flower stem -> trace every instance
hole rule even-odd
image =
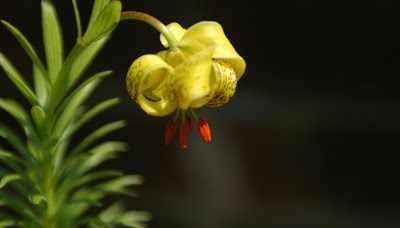
[[[142,12],[134,11],[125,11],[121,13],[120,21],[121,20],[130,20],[128,19],[142,21],[150,25],[156,29],[164,36],[168,43],[171,50],[175,50],[176,48],[177,41],[173,34],[171,33],[167,27],[162,22],[150,15]]]

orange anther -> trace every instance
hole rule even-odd
[[[200,118],[198,124],[198,130],[204,142],[208,143],[211,142],[211,134],[209,126],[206,120],[202,118]]]

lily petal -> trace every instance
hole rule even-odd
[[[169,64],[174,67],[176,67],[186,59],[191,56],[207,48],[212,46],[215,47],[215,43],[213,40],[206,37],[200,37],[196,39],[186,39],[179,42],[177,46],[178,48],[174,50],[168,50],[165,55],[165,61]],[[209,56],[210,60],[213,56]]]
[[[167,78],[166,82],[163,86],[163,96],[173,98],[177,101],[180,108],[185,110],[189,107],[197,108],[206,104],[210,98],[211,85],[210,84],[210,78],[212,66],[212,56],[215,46],[212,45],[190,56],[175,68],[174,74]]]
[[[214,60],[213,65],[212,78],[214,86],[211,93],[211,100],[207,104],[208,106],[213,107],[219,107],[227,103],[235,93],[237,84],[237,79],[236,74],[232,66],[225,62],[220,60]]]
[[[204,21],[197,23],[188,28],[182,37],[180,42],[184,42],[185,39],[199,39],[199,37],[206,37],[215,41],[216,45],[212,58],[219,59],[223,60],[231,65],[235,71],[237,79],[240,79],[244,72],[246,67],[246,63],[242,57],[238,54],[226,36],[221,25],[219,23],[212,21]]]
[[[160,56],[148,54],[149,55],[143,55],[133,62],[128,72],[126,79],[127,90],[131,98],[136,101],[144,111],[150,115],[157,116],[164,116],[169,114],[176,109],[177,105],[176,101],[165,99],[160,92],[165,80],[168,76],[173,74],[174,70],[171,66],[169,66]]]

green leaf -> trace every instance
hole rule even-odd
[[[68,206],[68,210],[71,215],[71,216],[75,218],[80,216],[86,212],[91,206],[95,206],[97,207],[101,206],[101,204],[100,200],[106,196],[104,192],[96,190],[92,188],[81,188],[74,192],[71,197],[71,202]]]
[[[88,30],[89,29],[97,18],[100,13],[110,2],[110,0],[95,0],[94,4],[93,4],[91,16],[89,20],[88,26]]]
[[[121,202],[117,201],[101,212],[98,217],[103,223],[118,227],[122,226],[124,227],[128,227],[143,228],[147,227],[143,222],[148,222],[151,218],[150,213],[143,211],[125,211],[125,208]]]
[[[113,179],[102,184],[100,184],[90,188],[83,188],[75,191],[72,197],[73,201],[80,201],[84,199],[88,199],[94,202],[99,202],[103,198],[107,196],[111,193],[116,194],[132,195],[134,193],[127,187],[134,185],[142,183],[142,178],[138,175],[126,175],[121,177]],[[82,213],[87,210],[87,206],[83,205],[72,205],[72,209],[77,213]]]
[[[20,175],[18,174],[16,174],[12,173],[14,174],[9,174],[3,177],[0,182],[0,189],[2,188],[10,182],[15,180],[19,180],[20,179]]]
[[[70,83],[70,79],[69,74],[71,70],[73,64],[76,60],[79,55],[87,48],[79,43],[76,43],[63,64],[60,72],[55,80],[53,84],[52,91],[52,93],[49,99],[49,103],[47,109],[47,113],[49,117],[49,119],[52,119],[54,112],[60,101],[65,95],[65,93],[67,90]]]
[[[74,149],[71,153],[71,155],[76,154],[74,153],[79,153],[87,149],[93,142],[106,135],[116,130],[123,128],[126,124],[127,123],[123,120],[119,120],[121,121],[115,121],[108,124],[102,126],[94,131],[81,141]]]
[[[93,43],[92,43],[83,50],[83,51],[76,59],[73,63],[70,69],[69,76],[68,88],[69,88],[74,85],[74,84],[82,75],[85,71],[90,65],[98,54],[99,52],[105,45],[109,39],[109,37],[105,37]]]
[[[43,38],[46,57],[49,76],[51,82],[54,82],[61,68],[63,61],[63,46],[62,33],[59,22],[56,10],[50,0],[42,0],[41,8],[42,10],[42,20]]]
[[[117,152],[121,152],[126,151],[127,147],[126,143],[112,141],[110,142],[106,142],[98,145],[90,150],[86,159],[81,163],[79,165],[75,170],[80,175],[96,167],[100,164],[107,160],[112,159],[117,157]]]
[[[101,220],[102,221],[106,223],[111,223],[116,220],[119,216],[121,216],[124,211],[124,208],[121,202],[120,203],[119,201],[114,203],[100,213],[98,216]]]
[[[145,228],[148,226],[143,222],[147,222],[150,221],[151,217],[151,215],[149,212],[141,211],[128,211],[124,213],[123,214],[123,215],[118,218],[116,222],[126,227],[139,228]]]
[[[34,169],[37,168],[39,169],[39,167],[36,159],[29,151],[25,146],[25,145],[22,141],[13,130],[8,127],[2,123],[0,121],[0,137],[2,137],[8,141],[10,145],[14,147],[22,156],[26,165],[26,166],[30,167]]]
[[[13,184],[14,191],[18,191],[21,195],[28,195],[32,193],[33,189],[26,186],[38,186],[37,181],[36,177],[31,178],[33,177],[27,175],[32,175],[32,170],[26,168],[30,165],[24,161],[24,160],[17,156],[12,152],[3,150],[0,149],[0,159],[3,163],[4,164],[8,166],[11,171],[17,175],[19,175],[19,177],[22,182],[17,182]]]
[[[82,74],[89,66],[92,61],[99,51],[105,44],[108,39],[108,36],[95,42],[88,46],[86,46],[80,43],[76,43],[64,63],[60,73],[53,87],[53,93],[50,100],[49,105],[49,113],[52,113],[61,100],[65,95],[66,91],[72,87]]]
[[[78,92],[71,97],[66,104],[64,109],[58,109],[58,114],[57,112],[58,117],[56,122],[54,126],[53,134],[57,136],[62,136],[64,132],[65,132],[67,128],[72,122],[78,113],[77,110],[80,106],[88,97],[99,83],[100,81],[99,79],[93,82],[86,85]]]
[[[79,85],[75,90],[64,99],[62,103],[59,107],[60,110],[64,110],[65,107],[68,106],[70,101],[76,94],[80,93],[82,89],[83,89],[88,85],[92,83],[98,83],[97,81],[106,76],[110,75],[113,72],[111,71],[103,71],[92,76]]]
[[[16,221],[11,219],[6,219],[8,220],[4,220],[0,221],[0,228],[11,227],[17,227],[15,226],[19,223],[17,222]]]
[[[119,23],[122,6],[120,1],[111,1],[99,14],[91,25],[87,30],[82,39],[83,44],[89,44],[102,38],[110,34],[115,28]]]
[[[4,205],[10,209],[18,215],[22,216],[28,223],[31,227],[40,227],[40,226],[37,222],[36,216],[33,211],[31,207],[24,201],[19,197],[18,198],[15,194],[4,192],[6,191],[0,191],[0,205]]]
[[[1,53],[0,54],[0,64],[6,73],[9,78],[20,91],[32,105],[39,105],[39,103],[35,95],[32,91],[32,90],[28,84],[23,78],[18,71],[8,59]]]
[[[71,128],[67,135],[71,135],[77,131],[79,129],[86,123],[90,120],[92,119],[100,113],[109,108],[119,103],[119,98],[113,98],[102,102],[97,105],[84,114]]]
[[[129,195],[134,195],[134,192],[130,189],[128,188],[129,186],[138,185],[143,183],[143,179],[142,176],[138,175],[124,175],[126,176],[119,177],[98,185],[94,188],[100,189],[98,190],[104,191],[109,193],[113,193]]]
[[[31,143],[35,143],[38,141],[38,137],[28,115],[23,107],[17,102],[11,99],[4,99],[0,98],[0,109],[4,110],[8,113],[15,118],[24,131],[26,135],[26,136],[30,138]]]
[[[43,127],[45,118],[45,114],[43,110],[40,106],[35,106],[31,108],[31,114],[34,121],[34,122],[38,128],[41,127],[39,128]]]
[[[47,137],[47,134],[45,124],[45,114],[43,110],[40,106],[34,106],[31,108],[31,112],[32,118],[38,130],[39,134],[42,138],[45,137]]]
[[[77,35],[78,39],[81,37],[82,33],[81,19],[80,18],[79,8],[76,1],[78,0],[72,0],[72,2],[74,10],[75,18],[77,29]]]
[[[83,225],[87,225],[84,227],[93,228],[106,228],[113,227],[108,224],[100,220],[99,218],[95,217],[91,217],[83,219],[83,221],[79,222]]]
[[[0,161],[1,161],[9,167],[12,171],[19,172],[23,172],[22,166],[24,166],[24,161],[18,157],[16,156],[11,152],[0,149]]]
[[[34,65],[40,72],[44,77],[44,79],[48,81],[48,79],[46,69],[43,64],[32,45],[31,44],[25,36],[15,27],[6,21],[2,20],[1,21],[1,22],[11,33],[19,43],[25,51],[26,53],[32,61]]]
[[[124,174],[120,171],[110,170],[104,170],[92,172],[90,172],[85,175],[81,176],[81,172],[75,172],[77,171],[72,169],[70,172],[65,173],[65,178],[60,178],[60,181],[62,181],[59,185],[59,190],[57,194],[58,196],[67,195],[68,193],[87,184],[89,185],[90,184],[101,179],[111,178],[114,177],[121,176]]]
[[[31,202],[35,205],[39,205],[42,202],[46,202],[46,200],[44,196],[39,194],[35,194],[29,198]]]
[[[88,184],[92,182],[97,181],[100,179],[110,178],[113,177],[121,176],[124,174],[120,171],[112,170],[102,170],[100,171],[92,172],[82,176],[78,180],[73,183],[73,188],[76,188],[86,184]]]
[[[33,68],[33,70],[34,86],[37,98],[42,107],[46,107],[47,105],[48,99],[48,95],[51,87],[49,82],[47,76],[42,73],[34,63]]]
[[[10,99],[0,98],[0,109],[6,110],[5,111],[15,118],[22,127],[26,127],[29,125],[31,125],[28,114],[27,114],[25,110],[19,103],[14,100]]]
[[[116,153],[126,151],[127,147],[126,143],[115,141],[111,141],[100,144],[93,148],[87,153],[81,154],[76,153],[69,156],[65,162],[63,169],[58,171],[56,175],[61,177],[61,173],[67,177],[63,178],[63,187],[60,189],[64,188],[68,189],[67,185],[68,187],[77,186],[79,183],[79,181],[75,180],[88,171],[94,168],[100,164],[105,161],[117,157]]]

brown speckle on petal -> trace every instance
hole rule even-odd
[[[213,107],[219,107],[227,103],[235,93],[237,84],[237,79],[236,74],[232,66],[224,61],[218,60],[214,60],[213,65],[213,71],[212,73],[215,78],[213,89],[211,93],[211,100],[207,104],[208,106]]]

